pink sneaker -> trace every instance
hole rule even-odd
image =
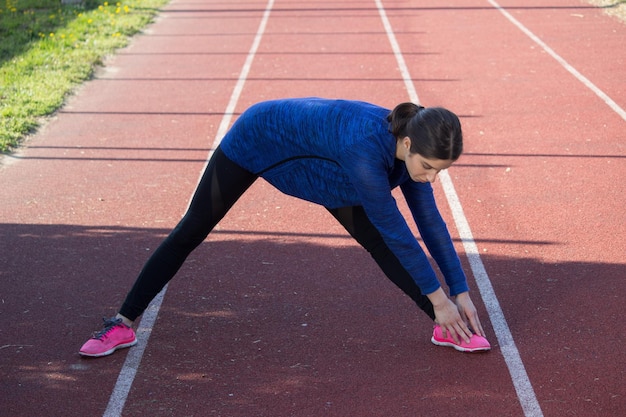
[[[104,323],[104,329],[94,334],[92,338],[87,341],[80,349],[79,354],[83,356],[94,357],[99,357],[112,354],[117,349],[130,347],[137,344],[137,340],[134,332],[132,328],[124,324],[120,318],[111,318],[109,319],[103,319]]]
[[[491,349],[490,343],[483,337],[473,333],[469,344],[461,339],[461,343],[457,344],[448,334],[448,337],[444,338],[442,328],[438,325],[434,326],[433,334],[431,341],[434,345],[452,347],[457,350],[463,352],[474,352],[487,351]]]

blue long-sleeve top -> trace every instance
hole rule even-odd
[[[452,296],[468,290],[467,281],[447,228],[436,206],[431,184],[414,182],[409,176],[405,163],[396,158],[396,139],[390,132],[386,118],[390,110],[365,102],[314,98],[302,98],[262,102],[251,107],[240,116],[223,139],[220,146],[227,157],[246,169],[260,176],[284,193],[331,208],[350,206],[362,206],[371,222],[381,234],[386,244],[413,278],[424,294],[429,294],[439,289],[440,283],[425,254],[398,208],[392,193],[393,188],[400,187],[426,246],[442,272]]]

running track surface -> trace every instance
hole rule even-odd
[[[0,416],[124,415],[131,416],[617,416],[626,412],[623,300],[626,288],[625,237],[626,26],[578,0],[349,1],[174,0],[148,30],[110,60],[24,148],[2,160],[0,220]],[[494,348],[489,354],[469,355],[430,345],[430,321],[382,276],[366,253],[354,244],[322,208],[286,197],[259,180],[194,254],[140,324],[141,346],[98,360],[80,359],[76,351],[106,315],[113,315],[148,255],[183,214],[207,156],[224,130],[247,106],[266,99],[295,96],[323,96],[366,100],[390,107],[410,99],[451,108],[462,117],[467,152],[436,187],[437,197],[470,278],[473,296]]]

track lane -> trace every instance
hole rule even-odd
[[[135,389],[141,399],[149,390],[171,408],[192,393],[181,392],[186,383],[176,384],[177,399],[153,392],[157,381],[171,379],[172,372],[213,388],[208,401],[215,414],[248,415],[253,407],[257,415],[309,415],[323,412],[333,415],[402,415],[420,408],[424,413],[451,412],[459,407],[485,407],[491,400],[501,409],[520,411],[519,404],[501,357],[492,355],[489,368],[476,359],[469,366],[467,357],[441,354],[446,358],[437,371],[428,363],[444,359],[429,356],[419,359],[409,354],[415,342],[402,342],[407,336],[429,352],[434,348],[428,342],[430,326],[384,279],[364,254],[352,243],[342,243],[330,265],[323,248],[330,244],[328,239],[311,236],[311,229],[336,239],[346,235],[331,224],[327,214],[319,209],[278,194],[266,186],[259,186],[258,197],[244,197],[236,209],[248,213],[261,212],[260,221],[253,220],[246,234],[252,239],[240,249],[249,260],[240,260],[241,272],[217,263],[210,266],[217,271],[208,276],[236,276],[239,283],[250,290],[238,294],[235,284],[219,280],[220,296],[210,294],[202,296],[220,306],[206,312],[213,320],[208,334],[198,331],[193,339],[211,347],[207,353],[198,352],[197,346],[170,351],[175,342],[171,327],[156,329],[155,337],[166,338],[150,347],[155,359],[144,364],[152,370],[164,355],[173,355],[178,360],[175,369],[154,373],[146,384],[139,382]],[[296,11],[292,4],[286,12],[282,3],[277,3],[252,71],[244,90],[238,113],[264,93],[263,98],[281,97],[285,88],[294,96],[319,95],[329,87],[315,80],[341,80],[342,84],[332,87],[332,96],[346,97],[365,92],[370,100],[394,105],[398,100],[389,94],[389,86],[395,86],[405,98],[404,83],[393,69],[395,62],[376,10],[360,7],[348,10],[339,4],[336,13],[328,10]],[[171,285],[167,298],[184,297],[177,304],[190,305],[188,296],[193,299],[201,278],[185,275],[185,279]],[[385,68],[389,82],[379,96],[368,89],[382,79],[380,75],[344,79],[351,69],[361,71],[370,67]],[[350,33],[379,33],[378,48],[359,54],[362,47]],[[268,222],[279,215],[283,229],[296,237],[271,240],[257,239],[281,226]],[[328,282],[315,274],[308,280],[304,272],[330,267],[334,276],[351,278],[345,283],[339,278]],[[285,263],[272,254],[289,252],[289,246],[296,253],[307,253],[300,261]],[[348,52],[355,64],[327,65],[326,59],[335,60],[340,51]],[[485,375],[478,386],[459,385],[461,379],[469,375]],[[372,266],[354,278],[352,257]],[[175,308],[166,322],[174,322],[176,315],[207,317],[198,312],[184,312]],[[396,318],[402,323],[422,322],[419,333],[409,324],[401,325],[402,330],[388,327]],[[184,372],[185,361],[194,363],[203,371],[190,375]],[[258,90],[256,79],[277,81]],[[384,311],[383,321],[371,319],[371,311]],[[395,382],[400,374],[405,390],[396,393]],[[322,357],[301,356],[312,349],[323,352]],[[296,54],[288,47],[299,43],[306,52]],[[351,397],[371,399],[364,403],[345,397],[348,385]],[[367,300],[364,288],[370,288],[377,301]],[[370,60],[388,56],[387,66]],[[449,378],[461,367],[467,367],[467,373]],[[362,328],[363,317],[370,317],[371,325]],[[351,21],[350,31],[336,23]],[[369,341],[365,334],[379,334],[379,338]],[[350,359],[355,350],[359,352],[360,360]],[[217,249],[230,242],[213,242]],[[491,374],[497,368],[502,370],[495,379]],[[402,346],[401,351],[393,352],[397,342]],[[226,218],[222,227],[232,230]],[[389,363],[387,355],[400,356]],[[301,322],[291,322],[290,318],[302,317]],[[392,306],[386,306],[378,301],[388,300]],[[407,373],[404,363],[413,364]],[[281,72],[293,75],[285,80]],[[284,40],[274,33],[285,33]],[[231,330],[222,335],[223,326]],[[232,338],[232,331],[242,337]],[[259,271],[250,277],[249,270]],[[450,392],[455,401],[450,405]],[[386,368],[378,368],[382,360]],[[313,82],[299,83],[308,78]]]
[[[164,18],[152,26],[147,35],[135,37],[131,45],[112,58],[92,82],[86,83],[50,123],[2,168],[3,188],[2,217],[2,338],[2,398],[0,414],[19,416],[40,415],[43,404],[50,415],[103,414],[125,355],[113,356],[104,361],[84,361],[77,356],[77,349],[103,315],[114,312],[150,251],[176,223],[183,212],[210,147],[209,135],[214,136],[236,79],[231,76],[242,66],[253,35],[242,29],[261,18],[250,11],[237,14],[236,7],[226,5],[242,20],[235,27],[233,18],[177,13],[173,21]],[[206,41],[214,36],[221,37],[220,43]],[[193,8],[207,7],[200,2]]]
[[[439,14],[426,4],[416,12],[415,22],[428,35],[419,44],[427,53],[424,60],[411,62],[414,71],[438,71],[446,82],[433,83],[424,80],[421,98],[427,103],[447,101],[468,111],[463,121],[468,140],[468,150],[456,168],[450,170],[497,293],[501,300],[546,415],[558,415],[565,410],[595,415],[623,408],[619,384],[624,372],[614,368],[610,345],[618,342],[620,336],[609,336],[606,345],[594,341],[613,333],[605,323],[619,320],[619,300],[614,290],[624,287],[623,244],[607,244],[609,237],[624,234],[623,195],[619,190],[624,172],[624,120],[514,26],[477,2],[462,2]],[[518,9],[508,1],[508,12],[523,15],[522,23],[543,29],[542,37],[561,40],[549,45],[565,57],[573,54],[576,44],[564,40],[595,35],[577,27],[552,25],[555,18],[553,4],[538,9],[526,4]],[[581,70],[593,82],[606,87],[606,93],[619,103],[624,101],[621,84],[606,85],[607,74],[624,59],[622,51],[598,46],[614,44],[624,28],[604,18],[605,25],[596,31],[612,39],[599,38],[592,55],[605,57]],[[573,61],[583,62],[590,45],[582,45]],[[563,15],[568,9],[564,1],[555,9]],[[417,46],[404,42],[402,48]],[[623,70],[614,78],[619,81]]]

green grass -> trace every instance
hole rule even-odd
[[[62,5],[60,0],[0,0],[0,152],[6,153],[17,147],[25,136],[36,129],[43,117],[51,114],[61,106],[67,96],[77,85],[91,77],[96,66],[102,63],[103,58],[127,44],[129,37],[138,32],[149,23],[162,5],[170,0],[126,0],[118,2],[87,0],[79,5]]]

